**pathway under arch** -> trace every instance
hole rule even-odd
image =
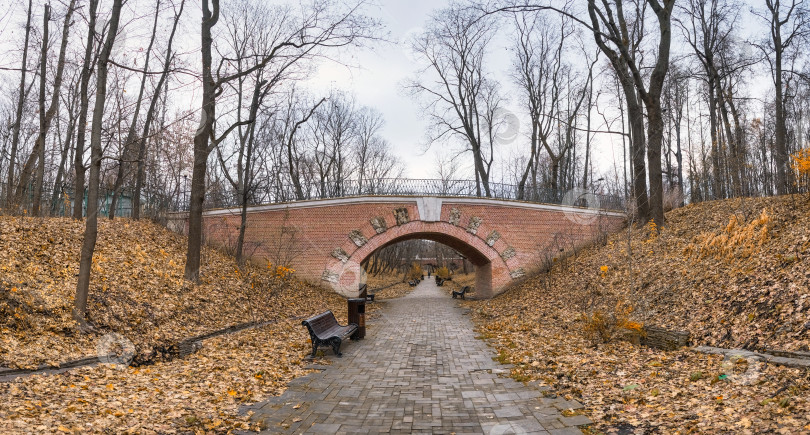
[[[477,297],[491,297],[493,286],[501,285],[511,280],[509,266],[496,250],[479,237],[459,227],[446,222],[432,222],[414,221],[396,227],[375,236],[352,253],[345,262],[337,260],[328,266],[326,270],[338,273],[338,280],[333,287],[341,293],[348,293],[359,283],[360,275],[355,272],[375,251],[406,240],[423,239],[435,241],[450,247],[466,257],[475,266],[476,282],[475,287]]]
[[[560,397],[543,397],[550,388],[537,384],[526,385],[504,376],[510,369],[496,362],[494,350],[481,340],[476,339],[472,323],[457,303],[431,281],[423,281],[409,296],[387,300],[385,306],[367,321],[367,336],[364,340],[343,343],[343,358],[335,358],[329,349],[325,354],[332,364],[313,367],[318,371],[292,381],[282,395],[242,408],[242,412],[253,411],[253,420],[264,424],[267,433],[302,434],[349,433],[392,433],[575,434],[582,432],[576,427],[592,423],[586,416],[564,416],[563,410],[582,408],[578,402]]]

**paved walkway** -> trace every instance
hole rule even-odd
[[[560,410],[581,407],[578,403],[560,398],[544,398],[540,390],[499,375],[506,372],[505,367],[492,360],[496,353],[483,342],[474,338],[473,326],[452,298],[429,280],[422,282],[409,296],[388,301],[379,315],[368,323],[366,339],[358,342],[344,342],[342,359],[332,356],[331,350],[324,348],[327,355],[334,363],[313,374],[294,380],[283,395],[251,406],[256,420],[264,420],[268,433],[372,433],[581,434],[577,426],[590,422],[583,416],[563,417]]]

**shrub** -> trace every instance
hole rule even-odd
[[[423,276],[423,272],[420,264],[416,262],[413,262],[410,269],[408,273],[408,279],[411,280],[421,280]]]
[[[792,161],[791,166],[795,173],[797,186],[799,187],[803,187],[810,192],[810,169],[810,148],[800,150],[796,153],[791,155]]]
[[[450,272],[448,268],[446,267],[441,267],[437,269],[435,273],[437,277],[442,279],[446,279],[450,278]]]
[[[295,270],[291,268],[285,266],[279,265],[274,265],[270,262],[267,263],[267,268],[272,271],[274,270],[274,273],[277,278],[285,279],[290,277],[294,274]],[[238,269],[237,272],[238,274]]]
[[[585,312],[582,316],[584,323],[584,334],[595,343],[607,343],[617,338],[629,335],[637,337],[643,335],[643,324],[631,321],[629,318],[634,309],[632,305],[626,302],[618,301],[611,312],[607,312],[600,310],[594,310],[590,315]]]
[[[747,224],[735,214],[730,216],[728,225],[722,230],[716,233],[705,233],[700,235],[684,249],[684,255],[688,257],[695,256],[699,260],[707,256],[712,256],[718,259],[747,258],[754,254],[768,239],[772,222],[767,210],[763,209],[759,217]]]

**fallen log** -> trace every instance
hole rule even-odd
[[[690,333],[686,331],[669,330],[661,327],[653,326],[644,326],[642,334],[640,336],[640,344],[662,350],[675,350],[688,345],[690,337]]]

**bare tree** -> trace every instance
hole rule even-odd
[[[32,215],[39,216],[40,212],[45,166],[45,141],[52,121],[57,112],[70,26],[72,17],[75,7],[75,0],[71,0],[67,8],[62,31],[62,38],[59,52],[50,104],[46,110],[45,104],[46,98],[46,86],[49,34],[49,22],[51,18],[51,10],[50,5],[45,5],[43,17],[43,29],[40,68],[39,115],[40,124],[39,133],[34,148],[23,166],[20,179],[15,196],[15,202],[20,205],[28,188],[30,180],[34,176]],[[36,174],[33,173],[36,166]]]
[[[69,85],[67,91],[67,97],[63,105],[66,109],[68,116],[68,124],[64,142],[61,146],[61,150],[59,163],[55,180],[54,180],[51,198],[51,215],[56,215],[61,201],[60,195],[62,192],[62,183],[67,171],[68,157],[70,151],[72,151],[74,134],[76,127],[76,120],[78,112],[78,92],[76,92],[76,79],[81,78],[77,76]],[[59,130],[59,124],[57,124],[57,130]],[[57,122],[59,121],[59,117],[57,117]]]
[[[110,220],[114,219],[120,193],[134,158],[134,146],[137,140],[136,133],[137,124],[144,95],[149,68],[149,63],[153,46],[157,35],[157,28],[161,5],[160,0],[156,1],[152,30],[148,45],[145,54],[139,90],[135,103],[135,107],[126,138],[122,146],[116,176],[114,182],[111,202],[108,216]]]
[[[687,41],[700,63],[703,70],[709,106],[712,170],[713,197],[718,198],[741,194],[741,185],[740,174],[736,159],[724,159],[724,148],[729,148],[733,155],[736,150],[735,143],[738,139],[731,131],[728,121],[728,108],[734,102],[724,97],[723,81],[722,52],[730,48],[733,30],[737,25],[739,8],[737,4],[723,0],[689,0],[688,4],[682,8],[688,19],[688,23],[681,23]],[[723,148],[720,133],[720,121],[723,121],[726,128],[725,136],[730,146]],[[729,172],[733,180],[732,189],[725,189],[725,172]],[[728,171],[724,171],[724,164],[732,164]]]
[[[571,66],[564,61],[568,54],[564,46],[568,37],[574,33],[569,19],[563,15],[558,24],[537,13],[528,12],[515,14],[515,25],[516,31],[514,69],[512,75],[522,94],[521,100],[531,124],[529,155],[518,183],[518,198],[524,199],[526,184],[530,179],[533,188],[538,188],[538,168],[540,164],[540,145],[544,149],[550,161],[551,173],[548,186],[555,190],[560,187],[561,176],[560,171],[561,164],[574,147],[573,128],[583,103],[590,94],[586,91],[590,85],[592,73],[588,74],[588,79],[581,85],[568,79],[571,75]],[[593,69],[595,61],[589,63],[589,72]],[[562,131],[562,136],[554,137]],[[565,128],[559,129],[560,124]]]
[[[116,37],[123,0],[113,0],[112,10],[105,40],[97,63],[96,98],[93,113],[91,129],[91,156],[88,192],[86,225],[81,252],[81,257],[72,317],[84,328],[88,327],[85,320],[92,262],[98,233],[98,196],[102,157],[102,126],[107,88],[108,62]]]
[[[472,156],[478,195],[490,196],[489,175],[485,157],[486,143],[485,106],[487,100],[493,101],[493,96],[487,94],[496,92],[496,87],[486,76],[484,68],[487,47],[493,35],[493,21],[480,19],[470,9],[457,5],[436,12],[431,20],[429,29],[412,43],[413,50],[426,60],[428,66],[420,74],[420,79],[409,82],[408,87],[415,96],[424,98],[432,121],[433,134],[429,141],[435,142],[457,137],[461,139]],[[428,81],[430,76],[422,73],[433,73],[434,80]]]
[[[598,47],[607,57],[617,75],[625,96],[629,118],[634,178],[634,194],[640,223],[651,219],[663,225],[663,187],[661,169],[661,154],[664,132],[664,124],[661,103],[661,94],[670,61],[672,11],[676,0],[642,0],[629,4],[624,0],[587,0],[588,21],[582,19],[567,9],[568,5],[558,6],[551,2],[543,4],[510,4],[485,13],[510,12],[525,12],[550,10],[565,15],[591,32]],[[657,40],[654,59],[651,67],[643,64],[642,43],[651,36],[645,27],[648,6],[652,10],[657,22]],[[647,115],[647,164],[650,182],[649,201],[647,193],[644,159],[645,136],[644,131],[644,113],[642,103]],[[647,81],[645,69],[651,70]]]
[[[775,178],[776,190],[778,194],[787,194],[790,189],[790,173],[788,163],[786,100],[786,76],[792,76],[795,72],[793,65],[808,34],[808,10],[802,0],[765,0],[766,10],[761,12],[756,10],[751,11],[760,18],[769,26],[769,38],[762,42],[755,45],[762,51],[769,65],[774,85],[775,97],[775,133],[774,144]]]
[[[649,201],[649,216],[639,213],[640,222],[646,222],[648,218],[661,226],[664,222],[661,152],[663,144],[664,125],[661,102],[661,95],[665,79],[669,68],[671,39],[671,20],[675,0],[647,0],[644,4],[649,6],[653,11],[658,23],[658,41],[655,61],[647,84],[642,72],[636,50],[630,45],[636,43],[631,40],[626,13],[623,0],[616,0],[613,8],[604,0],[601,7],[597,5],[596,0],[588,0],[588,10],[595,41],[601,50],[608,58],[616,71],[622,71],[619,77],[629,73],[635,89],[631,96],[626,88],[628,106],[638,98],[645,104],[647,118],[647,164],[650,182]],[[636,35],[639,40],[646,35],[643,29],[644,13],[636,8],[633,12],[636,23]],[[643,174],[636,173],[636,179],[643,178]],[[639,133],[634,131],[634,137]]]
[[[390,145],[381,136],[381,130],[385,122],[381,113],[373,108],[361,107],[355,114],[355,135],[356,142],[353,148],[353,156],[357,189],[357,194],[375,194],[381,187],[384,179],[401,177],[403,170],[401,162],[390,153]]]
[[[73,214],[73,218],[79,220],[83,218],[83,208],[86,168],[84,162],[84,148],[86,133],[87,116],[89,107],[89,85],[94,69],[96,51],[94,47],[96,38],[95,29],[97,17],[98,0],[89,0],[88,11],[88,32],[82,64],[79,97],[80,101],[79,106],[78,129],[74,157],[74,172],[75,178]]]
[[[15,181],[15,177],[14,172],[20,140],[20,135],[26,91],[26,75],[28,67],[27,62],[29,41],[31,28],[32,4],[32,0],[28,0],[27,17],[25,28],[25,33],[21,66],[21,73],[19,91],[16,109],[15,120],[13,127],[13,134],[10,152],[10,159],[6,189],[7,193],[6,204],[10,207],[14,201],[13,188]]]
[[[356,108],[354,98],[342,92],[332,92],[326,104],[321,105],[314,115],[313,121],[309,126],[309,136],[312,148],[311,159],[317,172],[314,174],[317,179],[319,198],[325,198],[343,195],[345,183],[352,171],[348,166],[351,162],[348,157],[350,147],[356,141]]]
[[[486,124],[485,115],[487,101],[496,101],[497,86],[488,79],[485,69],[485,55],[494,30],[494,21],[487,19],[481,19],[472,9],[454,4],[437,12],[432,17],[427,31],[412,42],[412,49],[427,63],[427,67],[419,73],[419,78],[409,82],[407,86],[414,96],[423,99],[432,121],[433,134],[430,138],[431,143],[459,137],[472,155],[478,195],[491,196],[489,182],[490,174],[486,160]]]
[[[251,74],[273,62],[297,61],[316,54],[318,49],[340,47],[354,44],[371,37],[378,24],[361,14],[363,0],[342,8],[343,3],[332,0],[315,0],[310,8],[302,8],[306,15],[296,24],[284,26],[284,37],[278,39],[277,43],[260,53],[255,53],[258,60],[253,67],[234,72],[228,71],[229,59],[222,58],[217,69],[216,80],[212,70],[212,49],[213,41],[212,30],[220,18],[219,0],[203,0],[201,28],[202,82],[201,122],[194,140],[194,155],[191,186],[187,250],[185,270],[185,278],[197,282],[200,272],[200,253],[202,241],[202,215],[205,196],[208,157],[215,147],[226,138],[231,131],[241,125],[247,125],[254,120],[238,121],[226,129],[220,136],[216,136],[215,127],[217,98],[225,84]]]
[[[140,219],[141,197],[145,176],[147,139],[155,115],[157,103],[160,99],[161,88],[165,90],[171,63],[173,59],[172,45],[177,29],[179,21],[184,9],[185,0],[181,0],[179,7],[174,7],[175,12],[172,26],[168,40],[164,57],[163,66],[158,82],[155,87],[145,119],[142,132],[139,139],[138,144],[137,165],[135,173],[136,178],[132,206],[132,218],[136,220]]]

